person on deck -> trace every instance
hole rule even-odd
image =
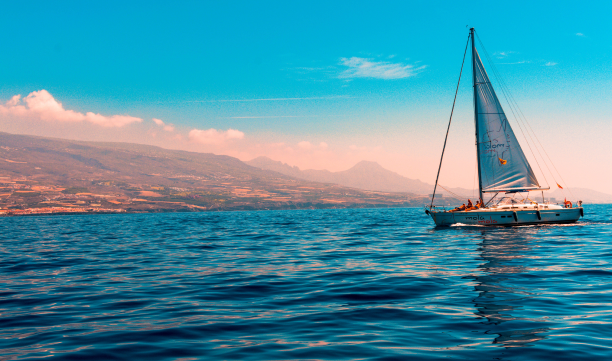
[[[479,200],[476,204],[471,207],[470,206],[471,202],[472,201],[468,200],[468,208],[465,210],[477,210],[484,207],[483,203],[479,198]]]
[[[468,199],[468,204],[466,210],[466,211],[477,210],[478,208],[478,203],[475,207],[472,203],[470,199]]]
[[[455,209],[448,211],[451,212],[462,211],[466,209],[466,205],[464,204],[460,207],[456,207]]]

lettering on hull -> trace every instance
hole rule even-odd
[[[479,220],[478,223],[481,224],[492,224],[499,223],[495,220],[493,220],[490,216],[488,220],[484,219],[486,220]]]
[[[493,224],[498,223],[495,219],[494,221],[490,215],[488,218],[488,219],[482,216],[478,215],[476,216],[466,216],[465,219],[467,221],[475,221],[479,224]]]

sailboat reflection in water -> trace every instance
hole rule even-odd
[[[479,200],[475,206],[470,205],[448,210],[435,206],[434,202],[445,148],[448,135],[447,131],[434,191],[430,206],[424,211],[432,217],[437,226],[446,226],[459,223],[469,225],[500,225],[509,226],[533,224],[567,223],[576,222],[583,214],[582,201],[575,202],[577,206],[566,200],[562,205],[552,204],[545,200],[543,191],[551,189],[540,185],[511,127],[487,74],[475,45],[475,32],[472,27],[464,55],[464,63],[468,45],[472,44],[472,71],[474,98],[474,114],[476,134],[476,152],[478,164]],[[507,91],[504,82],[500,80],[501,88],[520,126],[521,117],[528,135],[533,140],[528,128],[526,120]],[[529,198],[529,192],[542,192],[542,203]],[[450,128],[455,102],[454,102],[448,127]],[[517,198],[517,194],[526,194],[525,198]],[[486,201],[485,194],[494,194]],[[455,100],[459,88],[458,82]],[[459,82],[463,68],[462,64]],[[563,188],[555,181],[559,188]]]
[[[475,314],[483,319],[484,323],[488,326],[486,333],[498,335],[492,343],[507,347],[524,347],[546,338],[546,333],[550,331],[542,317],[538,317],[538,294],[533,281],[537,279],[532,273],[536,270],[530,264],[532,254],[531,237],[523,234],[489,235],[483,232],[479,250],[484,263],[479,266],[479,271],[484,272],[482,276],[473,277],[478,284],[475,288],[479,295],[472,300],[477,310]]]

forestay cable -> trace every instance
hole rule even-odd
[[[460,71],[460,73],[456,90],[452,107],[446,134],[442,152],[439,166],[432,196],[431,204],[430,205],[430,210],[433,206],[433,204],[435,197],[436,189],[438,185],[438,181],[441,168],[445,149],[447,141],[453,114],[457,96],[461,78],[462,74],[462,70],[464,65],[465,58],[470,39],[468,35],[468,40],[465,47],[464,54]]]

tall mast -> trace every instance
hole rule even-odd
[[[474,99],[474,117],[475,127],[476,147],[478,167],[479,190],[479,194],[480,200],[484,201],[482,189],[482,179],[481,174],[480,155],[479,143],[478,122],[478,117],[477,94],[476,71],[476,51],[474,39],[474,28],[470,28],[470,36],[472,44],[472,57],[473,77]]]

